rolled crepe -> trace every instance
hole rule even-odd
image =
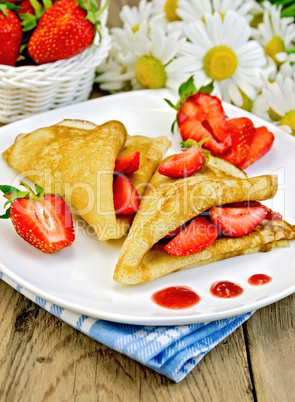
[[[73,212],[81,216],[95,231],[100,240],[116,239],[122,237],[129,228],[129,222],[123,219],[117,219],[114,208],[113,193],[113,177],[116,158],[120,152],[125,153],[136,151],[140,151],[140,164],[139,169],[130,180],[138,187],[139,194],[143,194],[146,185],[157,167],[170,144],[166,137],[160,137],[153,139],[142,136],[128,136],[126,129],[123,124],[118,121],[109,121],[99,126],[92,123],[76,120],[65,120],[53,126],[39,129],[31,133],[18,136],[14,144],[4,152],[3,156],[7,163],[28,179],[44,188],[47,193],[57,193],[63,196]]]
[[[176,257],[167,253],[159,241],[172,231],[211,207],[235,202],[256,200],[261,201],[274,197],[277,191],[277,177],[273,175],[266,175],[250,178],[240,169],[218,158],[210,157],[208,164],[202,170],[188,178],[176,179],[171,179],[156,172],[152,178],[146,191],[142,202],[120,254],[114,273],[114,280],[127,284],[136,284],[152,280],[175,271],[207,264],[211,262],[243,254],[247,254],[260,251],[268,251],[275,247],[288,247],[288,239],[295,238],[295,227],[283,221],[264,221],[251,233],[239,238],[219,238],[204,250],[198,253],[181,257]]]

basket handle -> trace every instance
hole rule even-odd
[[[102,27],[105,27],[107,22],[108,16],[108,12],[109,4],[110,0],[102,0],[100,1],[100,5],[101,15],[100,13],[99,17]]]

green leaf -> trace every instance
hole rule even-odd
[[[10,208],[8,208],[5,213],[6,214],[0,215],[0,219],[9,219],[10,217]]]
[[[40,18],[44,12],[43,8],[40,3],[36,0],[30,0],[30,2],[35,12],[35,15],[37,19],[41,19]]]
[[[8,199],[4,205],[4,207],[8,205],[8,204],[12,204],[16,199],[23,198],[27,197],[29,195],[29,191],[21,191],[17,190],[17,191],[13,193],[11,197]]]
[[[197,92],[197,90],[195,86],[193,76],[191,76],[188,80],[180,85],[178,92],[181,98],[183,98],[183,97],[187,98]]]
[[[35,188],[37,196],[40,196],[44,191],[42,187],[36,184],[35,183]]]
[[[44,10],[45,11],[53,4],[51,0],[43,0]]]
[[[175,126],[176,122],[177,124],[177,119],[175,119],[172,124],[171,127],[171,133],[174,134]]]
[[[184,142],[182,142],[180,143],[182,148],[190,148],[196,145],[197,143],[198,142],[192,139],[189,139]]]
[[[38,20],[35,15],[33,15],[25,13],[21,13],[18,15],[21,21],[21,24],[23,28],[23,32],[29,31],[33,29],[37,26]]]
[[[12,186],[6,185],[0,185],[0,192],[1,190],[4,194],[16,191],[18,191],[18,189]]]
[[[198,92],[202,93],[211,94],[214,89],[214,81],[211,81],[208,85],[204,86],[201,87],[198,91]]]
[[[176,105],[172,105],[174,104],[169,100],[165,98],[164,99],[168,105],[174,109],[174,110],[178,111],[178,109]]]
[[[203,144],[207,141],[211,139],[211,137],[208,137],[204,138],[200,141],[199,140],[198,144],[201,148]]]

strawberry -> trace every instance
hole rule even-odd
[[[228,204],[223,206],[215,207],[211,207],[209,210],[209,214],[212,222],[216,225],[223,235],[231,237],[240,237],[245,235],[253,231],[256,227],[262,220],[266,218],[267,211],[266,207],[259,203],[258,205],[254,203],[240,202],[242,203],[236,203]]]
[[[7,186],[0,186],[0,189],[8,200],[4,206],[11,204],[4,215],[0,216],[3,220],[10,218],[12,223],[17,233],[26,241],[38,249],[45,253],[53,253],[71,245],[75,238],[72,217],[70,210],[62,197],[58,195],[49,194],[45,194],[42,188],[36,185],[36,192],[35,194],[27,184],[21,182],[21,185],[25,187],[26,191],[21,191],[13,187]]]
[[[158,168],[158,172],[161,174],[171,178],[179,178],[186,177],[190,176],[200,170],[203,166],[205,161],[205,157],[204,153],[199,146],[196,145],[179,154],[176,155],[171,159],[165,162]]]
[[[18,5],[19,7],[17,11],[16,9],[16,13],[19,15],[20,14],[26,14],[35,15],[35,10],[31,3],[31,0],[24,0]]]
[[[137,152],[133,152],[117,157],[115,165],[115,172],[120,173],[126,174],[130,174],[138,170],[140,161],[140,153],[138,150]]]
[[[197,93],[187,99],[178,112],[177,119],[180,132],[184,141],[190,138],[199,141],[207,137],[212,137],[204,146],[214,154],[220,154],[226,151],[231,146],[231,138],[227,131],[226,118],[221,101],[216,97],[209,94],[201,93]]]
[[[181,232],[187,225],[188,224],[184,224],[180,226],[166,235],[165,238],[173,238]]]
[[[208,247],[208,245],[215,241],[219,233],[217,228],[210,221],[203,217],[198,216],[191,221],[188,226],[184,229],[163,248],[170,254],[174,256],[184,256],[196,253],[203,250]]]
[[[275,212],[270,209],[271,208],[266,207],[267,211],[266,214],[265,219],[270,220],[283,220],[283,216],[279,212]]]
[[[12,10],[18,9],[14,4],[6,3],[0,3],[0,64],[12,66],[15,66],[19,54],[22,38],[22,31],[21,24],[19,19]]]
[[[253,123],[249,118],[243,117],[227,120],[227,124],[228,130],[232,140],[232,144],[230,149],[220,156],[221,158],[226,160],[231,163],[237,165],[246,158],[248,154],[250,149],[250,145],[252,141],[254,136],[255,130]]]
[[[63,59],[67,59],[80,53],[92,44],[95,34],[95,13],[97,6],[94,0],[90,3],[93,9],[87,11],[81,7],[77,1],[73,0],[60,0],[48,8],[41,17],[36,28],[31,37],[28,44],[28,51],[31,58],[38,64],[42,64],[52,62]]]
[[[218,155],[226,151],[231,145],[231,138],[227,131],[226,118],[221,101],[214,96],[210,95],[213,90],[213,82],[206,86],[202,87],[197,90],[192,76],[187,81],[181,84],[178,91],[180,98],[175,106],[170,100],[165,99],[169,106],[177,111],[177,117],[172,125],[171,130],[173,133],[175,124],[177,122],[181,134],[184,141],[191,138],[199,142],[205,138],[211,138],[206,143],[205,148],[209,150],[214,154]]]
[[[123,175],[119,175],[115,178],[113,189],[114,201],[114,205],[116,214],[121,215],[129,215],[133,214],[138,211],[139,205],[139,196],[137,191],[128,178]]]
[[[251,143],[249,152],[246,158],[240,162],[238,166],[242,169],[246,169],[247,167],[255,162],[267,153],[271,148],[273,144],[275,138],[273,133],[268,130],[265,126],[255,128],[253,139]]]

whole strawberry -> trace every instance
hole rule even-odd
[[[14,8],[16,7],[12,4],[4,2],[0,2],[0,64],[12,66],[15,66],[18,57],[22,39],[22,29],[19,18],[9,8]]]
[[[28,52],[32,59],[38,64],[42,64],[72,57],[80,53],[92,44],[95,34],[95,24],[90,21],[90,12],[80,7],[79,3],[74,0],[60,0],[47,9],[40,19],[37,26],[30,39],[28,45]]]
[[[0,218],[5,219],[10,219],[16,231],[20,237],[38,249],[45,253],[53,253],[71,245],[75,238],[72,217],[70,210],[61,195],[45,194],[42,188],[36,185],[36,193],[25,183],[21,182],[21,185],[25,187],[25,191],[21,191],[16,188],[9,186],[0,186],[0,189],[8,200],[4,206],[11,205]]]

